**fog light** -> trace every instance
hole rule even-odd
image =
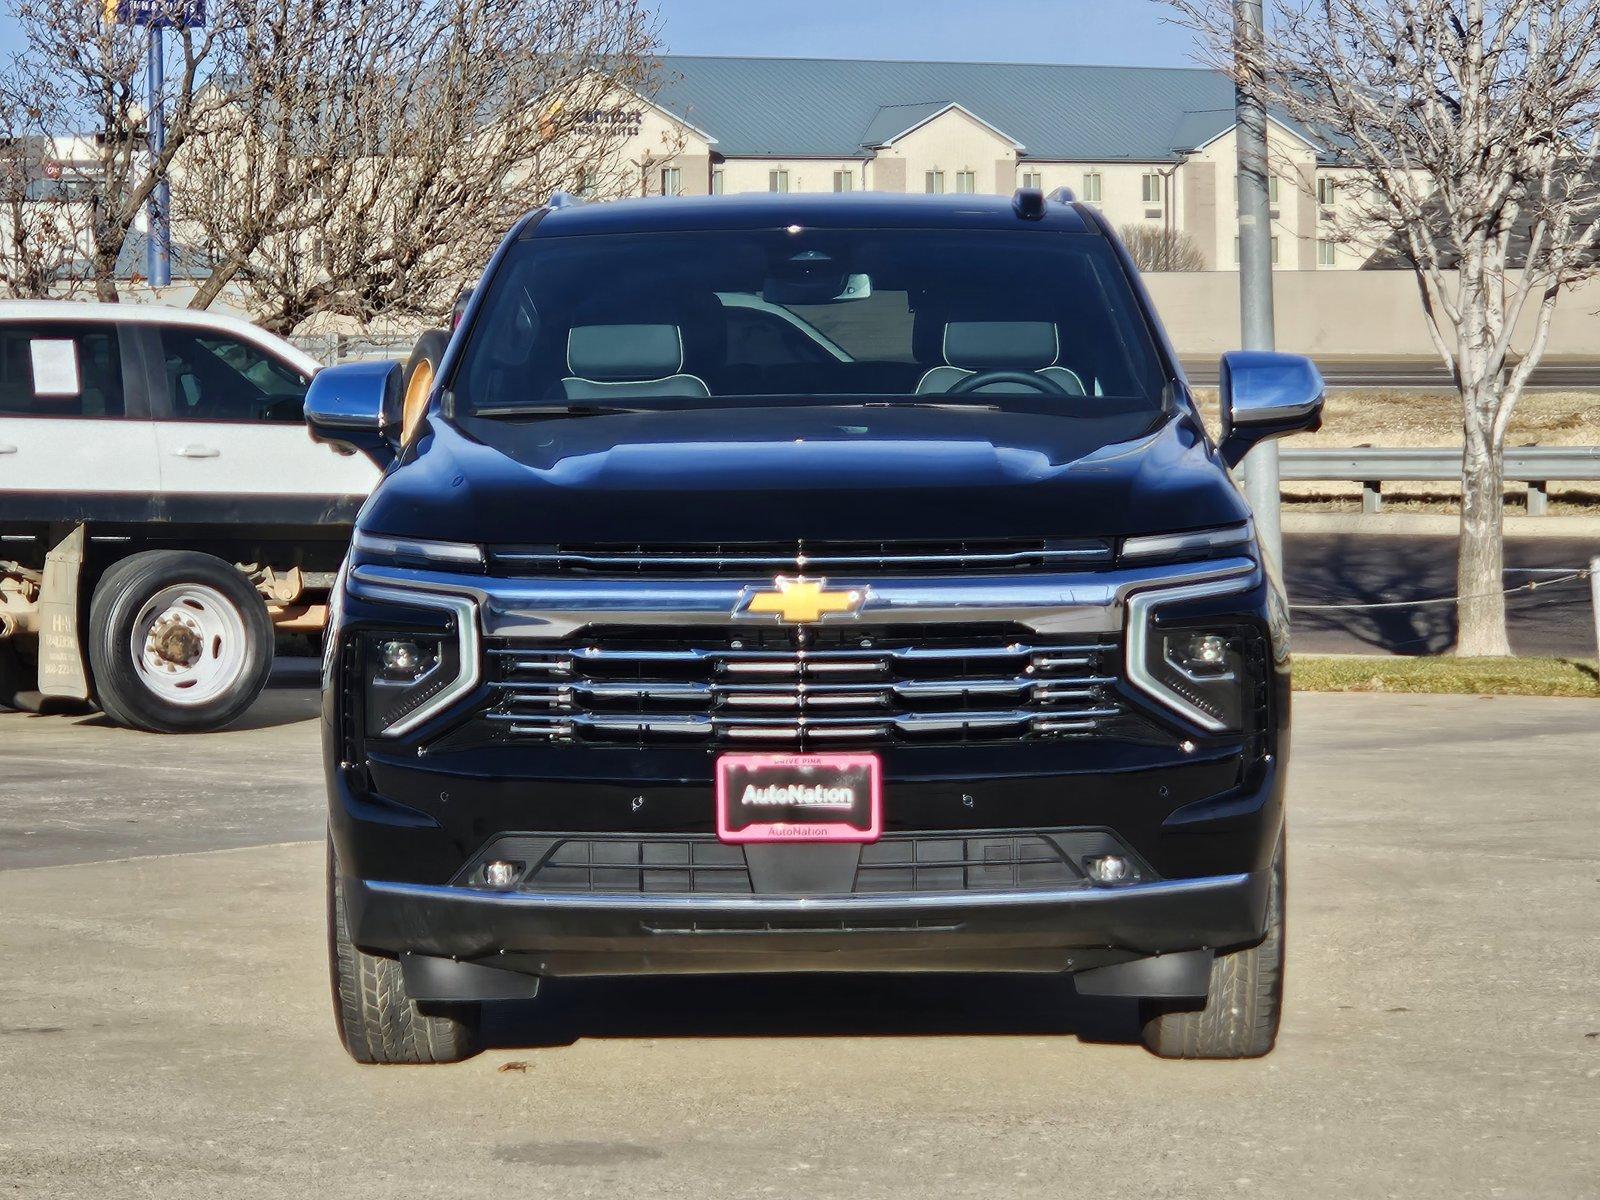
[[[1127,859],[1113,855],[1095,857],[1087,860],[1086,867],[1090,878],[1097,884],[1113,884],[1125,881],[1131,874],[1131,867]]]
[[[503,860],[494,860],[484,866],[484,877],[486,885],[492,888],[503,889],[513,886],[517,881],[521,872],[521,864]]]

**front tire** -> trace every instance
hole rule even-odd
[[[115,564],[96,584],[90,607],[89,656],[97,700],[108,717],[122,725],[165,734],[220,729],[243,714],[265,687],[273,657],[273,631],[263,600],[239,569],[210,555],[189,551],[150,551],[133,555]]]
[[[1273,1049],[1279,1029],[1282,1004],[1285,955],[1286,852],[1281,838],[1274,861],[1269,892],[1266,936],[1258,945],[1215,956],[1204,1008],[1191,1011],[1171,1011],[1153,1003],[1145,1007],[1142,1039],[1149,1050],[1163,1058],[1232,1059],[1263,1057]]]
[[[407,994],[402,970],[398,960],[366,953],[354,945],[350,936],[341,876],[330,837],[327,852],[328,941],[334,1012],[342,1043],[355,1061],[370,1064],[457,1062],[477,1053],[481,1006],[474,1004],[431,1005],[425,1013]]]

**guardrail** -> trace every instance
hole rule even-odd
[[[1305,449],[1285,447],[1280,456],[1281,479],[1297,481],[1352,481],[1362,484],[1362,512],[1375,513],[1382,510],[1382,483],[1408,481],[1456,481],[1461,473],[1461,450],[1445,448],[1393,448]],[[1548,512],[1548,484],[1554,481],[1600,481],[1600,447],[1528,447],[1507,448],[1504,453],[1504,477],[1508,481],[1528,484],[1528,515],[1541,516]]]

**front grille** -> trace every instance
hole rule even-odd
[[[1061,738],[1101,733],[1124,713],[1114,688],[1121,652],[1116,638],[1059,638],[993,625],[799,630],[760,628],[697,633],[693,642],[665,638],[658,630],[592,629],[584,641],[563,645],[502,641],[489,645],[492,703],[483,716],[500,739],[640,745],[705,744],[793,749]]]
[[[510,834],[483,848],[455,877],[457,886],[483,887],[483,864],[496,859],[520,864],[522,873],[513,890],[533,894],[644,894],[751,895],[756,890],[744,846],[719,843],[713,835],[637,835],[575,836]],[[984,891],[1021,891],[1089,886],[1083,863],[1092,857],[1109,853],[1127,857],[1135,864],[1132,881],[1143,882],[1156,877],[1119,837],[1103,829],[1020,831],[889,833],[877,842],[861,846],[850,891],[855,894]]]
[[[946,542],[816,542],[645,544],[577,544],[489,547],[490,571],[505,575],[585,574],[603,576],[672,576],[764,578],[776,573],[808,571],[812,572],[869,573],[875,576],[903,574],[961,574],[980,571],[1032,572],[1110,565],[1114,554],[1110,542],[1099,539],[1008,539]]]

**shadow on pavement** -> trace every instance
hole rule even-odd
[[[1134,1002],[1079,998],[1069,979],[1060,976],[880,975],[789,975],[574,979],[545,981],[539,1000],[487,1006],[483,1033],[489,1049],[565,1047],[587,1038],[652,1039],[728,1037],[1001,1036],[1074,1036],[1085,1042],[1135,1043],[1141,1035]]]

